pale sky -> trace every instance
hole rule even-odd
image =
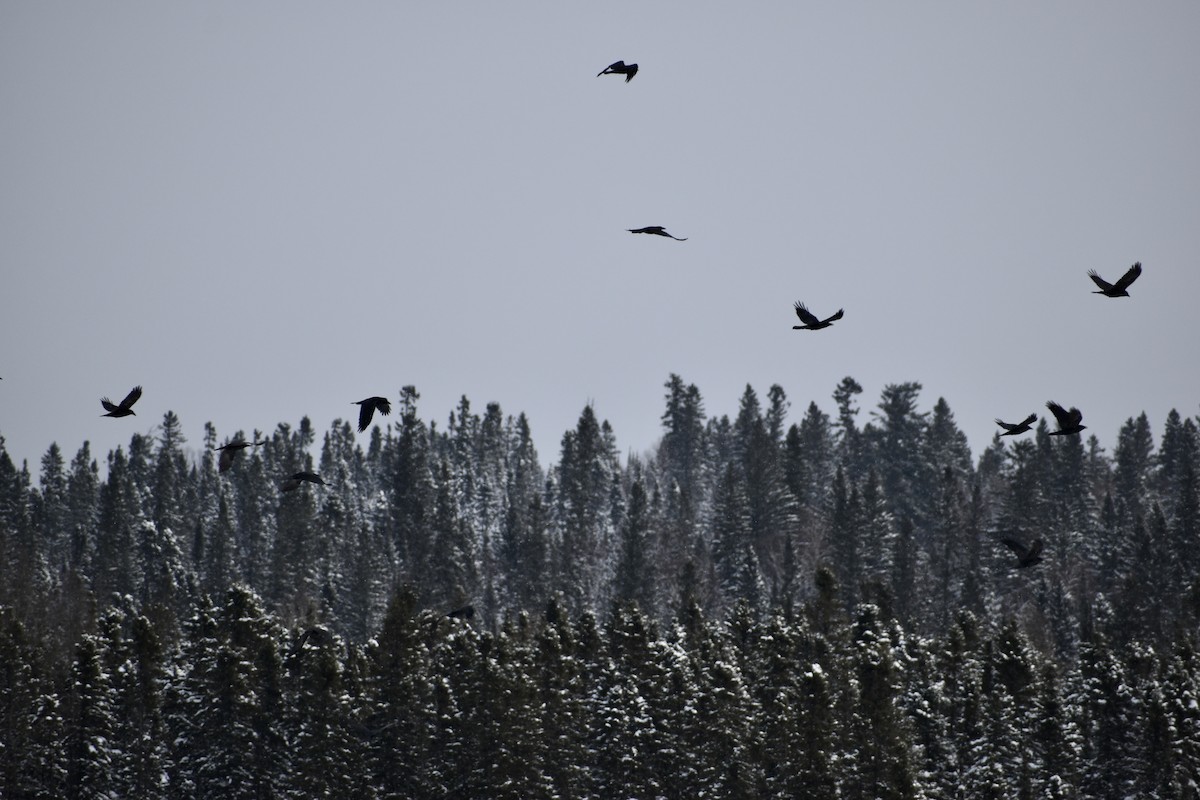
[[[659,439],[665,380],[673,371],[700,388],[709,415],[734,414],[744,386],[785,388],[797,422],[811,399],[833,414],[832,389],[848,374],[864,385],[862,423],[886,383],[921,381],[923,410],[945,396],[978,457],[1000,417],[1014,421],[1054,400],[1076,407],[1110,453],[1123,420],[1146,411],[1157,436],[1171,407],[1188,416],[1200,412],[1200,2],[830,3],[10,2],[0,5],[0,432],[11,455],[34,470],[52,440],[70,457],[88,439],[97,458],[176,411],[194,448],[211,420],[222,437],[310,417],[319,433],[357,413],[352,401],[417,385],[422,418],[442,424],[463,393],[479,413],[493,400],[508,414],[527,412],[544,463],[558,460],[560,439],[588,402],[613,425],[622,452],[644,452]],[[1088,269],[1114,281],[1136,260],[1146,269],[1125,299],[1095,296]],[[796,299],[823,317],[843,307],[846,317],[824,332],[792,331]],[[146,388],[134,418],[101,419],[100,396],[120,400],[135,383]],[[641,65],[634,81],[595,74],[616,59]],[[625,232],[661,224],[686,243]]]

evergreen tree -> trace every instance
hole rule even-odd
[[[677,487],[681,497],[679,505],[681,517],[686,524],[692,524],[702,504],[705,463],[705,416],[703,404],[699,391],[694,384],[685,386],[683,381],[677,374],[671,374],[665,385],[668,391],[666,397],[667,407],[662,417],[664,432],[658,451],[659,466],[667,484]]]
[[[890,384],[884,387],[876,416],[881,426],[876,443],[875,458],[880,470],[880,477],[894,514],[898,517],[908,517],[923,528],[932,493],[934,483],[931,467],[921,456],[928,426],[925,413],[916,411],[917,397],[922,388],[920,383],[910,382],[901,384]],[[947,437],[952,441],[953,435],[946,432]]]
[[[713,563],[719,587],[726,606],[731,607],[738,598],[758,597],[760,581],[758,574],[757,557],[753,546],[751,526],[751,513],[743,482],[733,464],[727,464],[723,478],[714,495],[713,548]]]
[[[101,643],[94,635],[86,635],[79,644],[71,673],[70,692],[66,709],[64,755],[67,767],[64,798],[119,797],[120,787],[115,778],[115,767],[124,754],[114,748],[114,736],[119,724],[114,715],[114,700],[109,674],[103,669]]]
[[[613,565],[614,535],[611,492],[616,474],[616,454],[606,432],[607,422],[602,427],[590,405],[584,408],[576,428],[564,434],[559,469],[558,513],[561,525],[557,566],[562,591],[576,609],[595,603],[602,603]]]
[[[651,538],[651,514],[646,490],[640,475],[634,479],[629,491],[629,504],[622,519],[619,530],[620,554],[615,576],[615,593],[618,600],[624,602],[633,602],[646,611],[653,612],[653,587],[651,583],[650,561],[653,545]]]
[[[898,671],[889,634],[878,619],[878,609],[870,605],[859,605],[853,632],[851,662],[857,690],[852,719],[846,732],[848,739],[843,746],[851,764],[842,774],[841,793],[848,798],[910,798],[918,796],[918,788],[911,760],[912,744],[909,732],[899,709],[900,688]]]
[[[851,471],[852,477],[856,475],[864,455],[861,433],[854,420],[859,411],[854,398],[863,391],[862,386],[851,377],[846,376],[834,391],[833,398],[838,408],[837,439],[840,459],[843,465]]]
[[[391,496],[392,524],[403,576],[422,591],[431,566],[430,542],[428,532],[432,520],[435,497],[431,463],[429,430],[417,416],[416,405],[419,395],[414,387],[406,386],[401,389],[400,430],[394,460],[394,472]]]
[[[62,751],[64,742],[71,743],[65,732],[83,734],[76,726],[76,718],[65,720],[63,704],[49,672],[48,655],[40,642],[30,637],[26,628],[11,609],[0,605],[0,732],[0,737],[0,797],[58,798],[66,796],[68,771],[74,769],[77,776],[80,765],[71,763]],[[83,741],[77,738],[76,747]]]

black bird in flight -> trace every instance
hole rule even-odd
[[[682,238],[674,236],[665,231],[664,226],[648,226],[637,229],[628,229],[629,232],[636,234],[649,234],[667,237],[680,241],[687,241],[686,237]]]
[[[844,309],[839,309],[836,313],[824,320],[820,320],[813,314],[812,314],[802,302],[797,301],[794,305],[796,314],[804,324],[802,325],[794,325],[793,329],[817,330],[830,327],[834,321],[841,319],[844,313]]]
[[[322,485],[327,485],[317,473],[301,471],[294,474],[282,483],[281,490],[285,492],[290,492],[300,487],[303,482],[309,482]]]
[[[476,613],[473,605],[467,605],[446,613],[445,616],[449,618],[460,619],[472,619]]]
[[[1042,562],[1043,541],[1039,539],[1034,540],[1029,546],[1018,540],[1011,538],[1004,538],[1000,541],[1009,548],[1017,557],[1016,568],[1021,569],[1026,568]]]
[[[359,432],[365,431],[369,425],[376,410],[381,414],[385,416],[389,415],[391,410],[390,401],[384,397],[375,396],[356,402],[360,407],[358,428]]]
[[[1129,296],[1127,289],[1142,273],[1142,267],[1140,262],[1135,262],[1115,284],[1111,284],[1101,278],[1095,270],[1090,270],[1088,274],[1095,284],[1099,287],[1099,291],[1091,292],[1102,294],[1107,297],[1113,298]]]
[[[632,80],[638,70],[638,64],[631,64],[627,65],[622,61],[617,61],[607,67],[596,75],[598,77],[605,74],[623,74],[626,76],[625,81],[627,83]]]
[[[333,638],[329,631],[322,627],[318,626],[306,629],[300,636],[293,647],[290,653],[290,657],[294,657],[300,653],[305,647],[305,645],[310,643],[316,647],[320,647],[333,643]]]
[[[142,387],[136,386],[129,393],[119,405],[114,405],[107,397],[101,398],[101,404],[108,413],[101,415],[107,417],[122,417],[136,414],[132,409],[132,407],[142,395]]]
[[[235,457],[240,451],[252,446],[256,447],[265,444],[265,441],[246,442],[244,441],[234,441],[213,449],[221,453],[218,464],[219,473],[223,473],[232,467]]]
[[[1049,400],[1046,405],[1055,416],[1059,430],[1053,431],[1048,435],[1063,435],[1078,434],[1088,426],[1081,425],[1082,413],[1078,409],[1073,407],[1068,411],[1058,404]]]
[[[1031,414],[1021,422],[1014,424],[1004,422],[998,418],[994,421],[1006,431],[999,435],[1003,436],[1018,435],[1029,431],[1033,422],[1035,422],[1038,418],[1036,414]]]

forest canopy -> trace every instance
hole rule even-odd
[[[0,728],[0,796],[237,796],[337,794],[387,797],[826,796],[1188,796],[1200,778],[1200,713],[1195,643],[1200,606],[1198,419],[1171,412],[1157,441],[1144,413],[1126,420],[1109,455],[1094,436],[1053,436],[1045,418],[1022,435],[995,439],[976,459],[943,398],[922,411],[920,383],[890,384],[864,416],[859,383],[848,377],[833,390],[835,417],[810,402],[795,424],[783,389],[744,389],[735,416],[708,417],[699,389],[673,374],[665,384],[661,442],[648,456],[619,458],[615,433],[589,404],[562,437],[557,462],[543,467],[524,415],[505,415],[494,402],[477,414],[465,396],[443,426],[421,419],[415,387],[402,389],[397,411],[360,436],[346,419],[319,435],[308,420],[221,438],[210,424],[195,458],[170,411],[153,436],[135,434],[100,465],[85,441],[68,462],[56,443],[47,448],[36,480],[0,447]],[[1040,560],[1022,564],[1004,540],[1041,543]],[[222,472],[216,447],[247,441],[260,446],[234,448]],[[283,492],[283,481],[300,471],[321,477]]]

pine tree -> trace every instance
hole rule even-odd
[[[86,635],[79,644],[71,673],[71,683],[66,712],[64,754],[66,762],[66,798],[116,797],[120,795],[120,787],[115,778],[115,767],[124,755],[114,747],[114,736],[118,726],[114,713],[114,699],[109,675],[102,666],[102,644],[94,635]]]
[[[41,553],[35,539],[35,530],[30,507],[31,491],[28,470],[17,470],[4,447],[4,439],[0,435],[0,562],[0,603],[12,603],[33,608],[36,604],[35,598],[42,593],[45,570]]]
[[[726,466],[724,477],[714,493],[713,545],[712,558],[718,584],[725,606],[730,607],[740,598],[748,599],[760,597],[759,587],[761,583],[758,572],[757,555],[753,545],[751,523],[751,512],[743,481],[732,463]]]
[[[559,470],[558,514],[562,526],[556,563],[562,590],[575,609],[601,603],[614,565],[611,560],[615,535],[612,513],[612,493],[617,465],[616,454],[606,432],[607,422],[602,427],[590,405],[585,407],[575,429],[564,434]]]
[[[352,730],[352,702],[346,691],[343,666],[338,657],[339,642],[330,634],[302,644],[298,636],[285,660],[289,688],[286,694],[288,705],[287,717],[295,717],[288,726],[294,733],[288,744],[292,768],[277,777],[291,795],[299,797],[332,797],[371,796],[372,788],[367,777],[365,746]]]
[[[862,433],[854,422],[859,410],[856,406],[855,396],[862,393],[863,387],[851,377],[846,376],[834,391],[833,398],[838,408],[837,433],[837,440],[840,459],[844,467],[850,471],[852,479],[856,476],[864,457]]]
[[[846,752],[853,753],[853,763],[842,775],[841,792],[846,798],[912,798],[918,796],[918,787],[911,760],[912,746],[911,737],[899,709],[900,689],[898,670],[889,635],[878,618],[878,610],[872,605],[859,605],[856,612],[850,655],[857,693],[853,714],[846,731],[849,740],[843,746]]]
[[[438,783],[436,769],[439,759],[435,758],[437,714],[434,682],[428,672],[429,660],[427,646],[423,640],[422,629],[426,624],[418,618],[416,593],[408,586],[397,591],[391,600],[376,642],[368,651],[371,664],[367,694],[368,712],[366,720],[369,765],[375,790],[382,800],[419,797],[445,793],[445,787]]]
[[[0,797],[58,798],[66,796],[68,771],[72,766],[63,752],[65,719],[62,700],[49,672],[50,664],[43,644],[31,637],[12,609],[0,605],[0,730],[2,734],[0,750]]]
[[[654,613],[654,595],[651,581],[650,560],[653,548],[651,537],[651,515],[647,493],[641,475],[636,475],[629,491],[629,503],[619,527],[619,545],[621,549],[615,575],[615,595],[618,601],[635,603],[646,612]]]
[[[921,528],[925,526],[926,511],[930,506],[929,500],[933,497],[932,487],[937,484],[930,464],[921,457],[928,427],[927,414],[916,411],[921,384],[914,382],[885,385],[876,414],[881,426],[876,440],[874,456],[879,466],[881,480],[893,512],[898,517],[911,519]]]
[[[694,384],[685,386],[683,381],[677,374],[671,374],[665,386],[668,391],[666,397],[667,407],[662,417],[664,432],[658,451],[659,468],[667,485],[676,487],[680,495],[679,508],[682,521],[688,525],[692,524],[702,506],[706,458],[704,406],[698,389]]]
[[[839,465],[834,477],[831,507],[829,511],[829,543],[832,568],[840,585],[844,588],[844,598],[848,608],[857,603],[859,582],[863,578],[860,536],[862,532],[861,517],[861,504],[857,488],[849,488],[842,469]]]
[[[414,387],[406,386],[401,389],[400,430],[394,460],[394,471],[391,495],[392,523],[395,536],[395,548],[401,563],[402,575],[423,593],[431,565],[430,544],[428,530],[432,520],[435,497],[430,456],[429,430],[417,416],[416,405],[419,395]]]

